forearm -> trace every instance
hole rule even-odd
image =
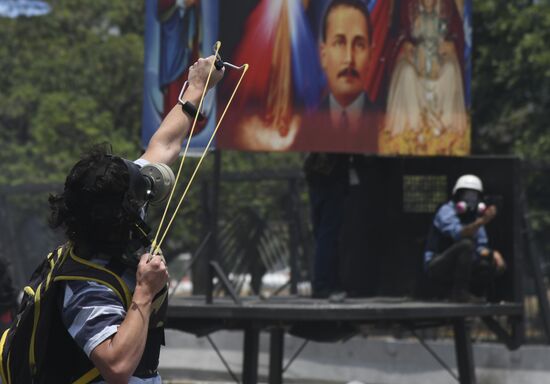
[[[481,226],[482,227],[485,223],[482,218],[477,218],[475,221],[469,224],[463,226],[462,230],[460,232],[461,238],[467,238],[475,236],[475,235]]]
[[[163,121],[158,129],[152,137],[146,151],[142,157],[148,161],[158,163],[172,164],[177,159],[180,152],[183,141],[189,132],[194,119],[182,110],[181,106],[178,102],[170,111]],[[190,102],[198,107],[203,90],[189,86],[184,95],[185,100]]]
[[[125,318],[119,327],[117,333],[110,339],[96,348],[91,355],[92,360],[104,378],[110,383],[127,383],[129,379],[135,371],[142,357],[146,344],[151,306],[152,301],[150,297],[142,293],[137,287],[133,297],[131,306],[128,310]]]
[[[181,105],[176,105],[168,114],[161,124],[157,131],[151,139],[147,148],[142,158],[150,162],[158,162],[170,164],[176,160],[179,154],[183,140],[187,135],[190,129],[195,116],[190,116],[182,111]],[[224,67],[220,70],[213,70],[213,66],[215,61],[215,56],[213,55],[205,59],[200,58],[189,68],[188,83],[189,85],[183,96],[184,100],[194,104],[196,108],[199,108],[199,104],[205,88],[210,89],[214,87],[221,79],[224,73]],[[189,0],[192,4],[194,1]]]

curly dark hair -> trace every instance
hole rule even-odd
[[[129,186],[129,172],[122,159],[112,155],[110,145],[103,143],[94,146],[73,166],[66,179],[63,193],[59,195],[50,195],[49,200],[51,212],[49,223],[52,228],[64,227],[67,238],[76,245],[87,249],[91,252],[103,252],[107,253],[118,252],[124,249],[129,236],[130,221],[123,207],[123,202]]]

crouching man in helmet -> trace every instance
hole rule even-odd
[[[503,257],[498,251],[490,248],[485,226],[493,220],[497,213],[497,208],[493,205],[487,207],[482,200],[483,187],[481,179],[474,175],[463,175],[457,180],[453,189],[452,199],[440,207],[435,216],[428,235],[424,259],[425,271],[432,282],[443,288],[443,292],[450,295],[451,300],[459,302],[478,302],[483,300],[471,294],[471,289],[475,286],[476,293],[482,294],[497,274],[502,273],[506,267]]]

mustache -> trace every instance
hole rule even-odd
[[[359,72],[355,69],[351,67],[349,67],[344,69],[338,73],[337,77],[350,76],[358,78],[360,77]]]

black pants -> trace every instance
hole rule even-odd
[[[341,183],[334,183],[330,185],[324,185],[310,186],[309,190],[313,228],[313,232],[315,240],[315,251],[313,261],[313,294],[327,294],[341,289],[339,278],[339,259],[338,254],[340,231],[344,217],[344,210],[346,198],[348,194],[347,187]]]
[[[475,251],[475,243],[470,239],[462,239],[451,246],[441,253],[434,256],[427,266],[427,272],[428,276],[432,281],[441,286],[446,288],[445,295],[449,294],[448,290],[454,291],[469,290],[479,295],[486,294],[486,291],[492,286],[496,272],[496,267],[491,256],[482,260],[478,259],[474,260],[473,255]]]

